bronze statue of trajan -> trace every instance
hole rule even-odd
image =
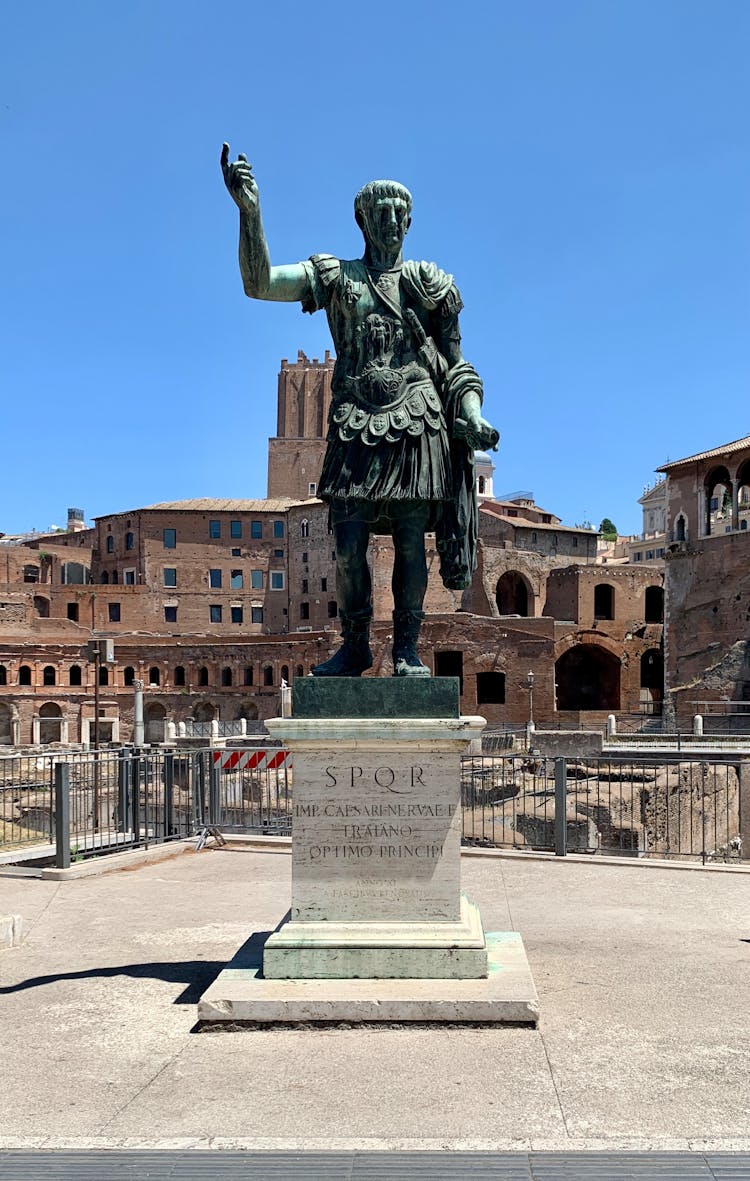
[[[239,262],[245,292],[250,298],[301,303],[307,313],[325,309],[336,353],[326,451],[317,494],[328,503],[337,556],[337,594],[344,642],[329,660],[312,670],[315,676],[359,676],[372,665],[369,635],[372,612],[371,578],[366,556],[370,533],[391,534],[394,543],[393,592],[393,663],[395,676],[430,675],[416,651],[427,581],[424,534],[434,529],[444,585],[453,589],[467,588],[476,565],[477,508],[474,477],[473,449],[497,446],[498,432],[481,416],[482,382],[473,367],[462,358],[459,322],[462,301],[452,276],[431,263],[403,260],[401,249],[411,221],[412,196],[402,184],[385,180],[371,181],[357,193],[353,212],[366,242],[363,258],[351,261],[320,253],[303,262],[272,267],[262,222],[258,188],[245,155],[230,163],[228,145],[224,144],[221,161],[225,183],[240,212]]]

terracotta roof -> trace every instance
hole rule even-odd
[[[487,512],[494,517],[498,517],[517,528],[537,531],[564,532],[576,534],[583,534],[593,537],[598,537],[598,531],[552,523],[548,524],[533,521],[521,516],[515,517],[509,517],[505,506],[496,502],[480,501],[479,506],[480,512]]]
[[[691,463],[713,458],[720,458],[727,455],[750,449],[750,435],[740,439],[712,449],[675,461],[667,463],[657,468],[658,472],[668,472],[680,467]]]
[[[251,512],[282,513],[301,505],[315,506],[322,503],[315,498],[303,500],[295,500],[291,498],[256,499],[194,498],[184,500],[161,502],[131,510],[99,515],[93,519],[97,520],[112,516],[132,515],[139,512],[163,511],[178,512]]]

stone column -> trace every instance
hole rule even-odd
[[[133,682],[134,694],[134,715],[133,738],[133,745],[138,748],[144,745],[145,737],[143,699],[143,680],[136,680]]]

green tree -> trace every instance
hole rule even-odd
[[[610,518],[606,517],[602,519],[599,528],[599,532],[604,536],[606,540],[611,541],[616,540],[618,535],[617,528]]]

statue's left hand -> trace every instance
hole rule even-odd
[[[468,415],[464,418],[457,417],[455,421],[454,433],[456,438],[463,439],[472,450],[496,450],[499,442],[499,432],[484,418],[477,414],[475,415]]]

